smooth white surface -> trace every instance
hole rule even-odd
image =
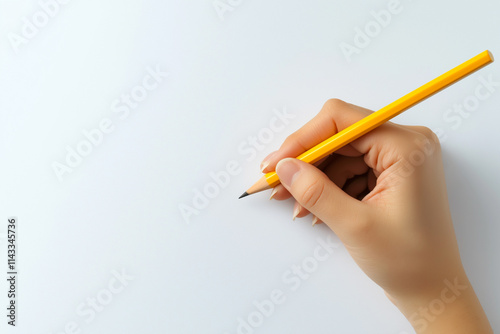
[[[336,97],[376,110],[487,48],[500,58],[498,0],[460,1],[401,0],[401,12],[349,63],[338,46],[343,42],[353,44],[356,26],[362,28],[374,18],[369,13],[387,8],[389,1],[278,1],[244,0],[220,20],[210,0],[172,1],[70,1],[16,54],[7,37],[9,33],[20,33],[24,18],[41,10],[37,1],[0,1],[0,125],[1,129],[0,260],[5,264],[5,230],[8,216],[19,217],[19,304],[18,327],[8,333],[64,333],[65,327],[73,321],[83,333],[237,333],[238,317],[246,318],[257,309],[253,302],[268,299],[273,290],[282,290],[285,300],[253,333],[376,333],[393,334],[412,333],[411,327],[378,287],[359,270],[342,246],[337,249],[292,291],[289,269],[313,256],[319,240],[333,234],[324,226],[311,228],[309,217],[291,222],[291,203],[268,202],[265,193],[238,202],[237,197],[259,176],[258,167],[262,158],[278,147],[285,137],[315,115],[328,98]],[[445,134],[442,141],[451,208],[464,264],[494,328],[499,331],[500,288],[498,198],[500,86],[466,118],[445,119],[446,111],[474,94],[480,77],[500,82],[499,63],[495,63],[398,117],[396,122],[425,125]],[[53,161],[64,162],[67,144],[74,149],[85,138],[81,131],[96,128],[104,117],[112,120],[115,129],[60,183],[52,168]],[[210,173],[224,170],[229,161],[236,161],[241,169],[209,204],[187,223],[180,213],[179,204],[191,205],[195,191],[211,182]],[[149,68],[158,67],[170,75],[124,119],[112,111],[112,102],[141,83]],[[90,320],[76,311],[89,298],[105,295],[114,272],[123,270],[135,278]],[[239,147],[268,126],[277,109],[296,116],[253,156]],[[6,280],[0,284],[2,310],[6,304]],[[8,327],[3,310],[1,328]]]

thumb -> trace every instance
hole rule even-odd
[[[286,158],[279,161],[276,167],[276,171],[280,179],[281,183],[292,195],[298,202],[298,203],[325,223],[341,238],[350,236],[355,230],[364,229],[368,223],[368,209],[366,204],[353,198],[347,194],[329,179],[322,171],[311,165],[297,159],[290,158]]]

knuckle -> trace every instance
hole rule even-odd
[[[333,107],[342,106],[346,104],[343,100],[336,98],[331,98],[327,100],[325,104],[326,105]]]
[[[297,141],[297,137],[296,133],[291,133],[293,134],[288,135],[285,139],[283,143],[283,146],[292,145],[290,144],[295,144]]]
[[[440,143],[439,138],[436,133],[429,129],[429,134],[428,132],[427,137],[434,147],[439,148],[440,148]]]
[[[440,148],[440,144],[438,136],[429,128],[424,126],[418,126],[417,129],[418,134],[419,132],[419,137],[417,141],[420,141],[420,143],[423,143],[433,150],[433,151]]]
[[[435,137],[436,139],[437,137],[433,131],[429,128],[425,126],[418,126],[417,128],[420,133],[428,139],[434,141]]]
[[[342,108],[346,106],[346,102],[336,98],[331,98],[326,101],[323,109],[330,113],[335,112]]]
[[[401,143],[406,143],[405,147],[406,153],[411,153],[415,151],[419,151],[424,150],[427,152],[434,152],[440,150],[440,145],[438,136],[429,128],[424,126],[403,126],[401,134]]]
[[[320,179],[316,179],[316,180],[307,186],[302,194],[301,199],[302,205],[310,210],[314,210],[320,202],[320,198],[322,197],[325,190],[325,184]]]

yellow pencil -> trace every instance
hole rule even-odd
[[[327,139],[298,156],[297,159],[311,164],[318,161],[386,122],[406,110],[479,69],[493,62],[493,55],[487,50],[429,82],[385,107],[373,113]],[[266,174],[244,193],[239,198],[268,189],[273,188],[281,182],[276,172],[270,172]]]

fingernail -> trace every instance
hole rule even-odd
[[[295,202],[294,207],[292,220],[296,220],[295,219],[299,213],[301,209],[300,203],[299,205],[298,202]]]
[[[270,153],[269,155],[264,158],[260,166],[261,171],[264,172],[264,171],[270,164],[273,157],[277,152],[277,151]]]
[[[269,200],[271,200],[275,194],[276,194],[278,190],[276,186],[275,189],[274,187],[269,198]]]
[[[262,173],[263,172],[264,174],[264,170],[268,167],[268,165],[271,163],[268,161],[264,161],[262,162],[260,168]]]
[[[318,224],[319,220],[318,217],[314,216],[313,215],[312,226],[316,226],[314,225]]]
[[[282,184],[286,186],[291,186],[295,178],[298,176],[300,169],[299,165],[295,162],[293,158],[286,158],[279,161],[276,167],[276,171],[279,177]]]

